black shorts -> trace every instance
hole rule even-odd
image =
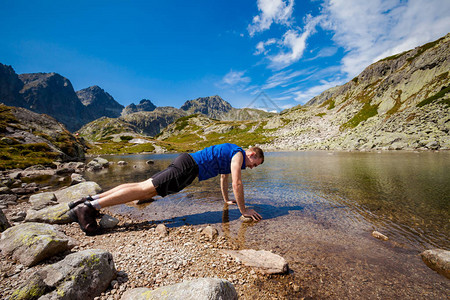
[[[192,183],[194,179],[198,176],[199,169],[197,164],[190,154],[182,153],[164,170],[157,173],[151,177],[154,185],[159,196],[163,197],[169,194],[177,193]]]

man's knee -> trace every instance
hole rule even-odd
[[[139,183],[140,188],[143,193],[147,195],[152,196],[156,195],[157,193],[155,186],[154,186],[151,178],[149,179]]]

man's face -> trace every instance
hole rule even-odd
[[[248,155],[247,153],[246,166],[247,167],[251,169],[252,169],[255,167],[256,167],[262,163],[262,158],[258,157],[254,152],[250,152]]]

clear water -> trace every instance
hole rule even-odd
[[[233,235],[235,227],[237,241],[243,245],[256,243],[263,248],[265,239],[277,244],[299,231],[287,229],[295,225],[304,226],[308,220],[344,234],[352,235],[377,230],[388,236],[399,245],[412,249],[442,248],[450,250],[450,152],[433,153],[391,152],[387,153],[309,152],[275,152],[266,154],[265,163],[255,169],[243,171],[246,203],[262,215],[263,222],[243,226],[239,220],[240,214],[236,206],[224,206],[219,187],[219,177],[202,182],[195,181],[193,185],[178,193],[145,205],[122,205],[114,208],[115,212],[127,214],[139,220],[164,221],[175,227],[181,224],[201,225],[206,224],[219,224],[226,234]],[[114,165],[100,172],[85,174],[88,179],[96,181],[106,190],[122,183],[144,180],[165,167],[175,158],[176,154],[158,155],[110,156],[109,161],[126,160],[129,164],[125,166]],[[251,226],[251,237],[239,232],[239,228]],[[270,237],[267,228],[273,226],[283,227]],[[145,164],[150,158],[155,164]]]

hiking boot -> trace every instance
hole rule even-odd
[[[68,215],[79,224],[82,230],[88,235],[94,235],[99,232],[99,227],[97,223],[96,219],[98,212],[92,205],[89,201],[85,201],[84,203],[80,204],[73,208],[69,211]]]
[[[93,201],[94,199],[89,195],[86,197],[84,197],[76,201],[72,201],[68,203],[69,208],[72,209],[79,205],[80,204],[81,204],[87,201]]]

